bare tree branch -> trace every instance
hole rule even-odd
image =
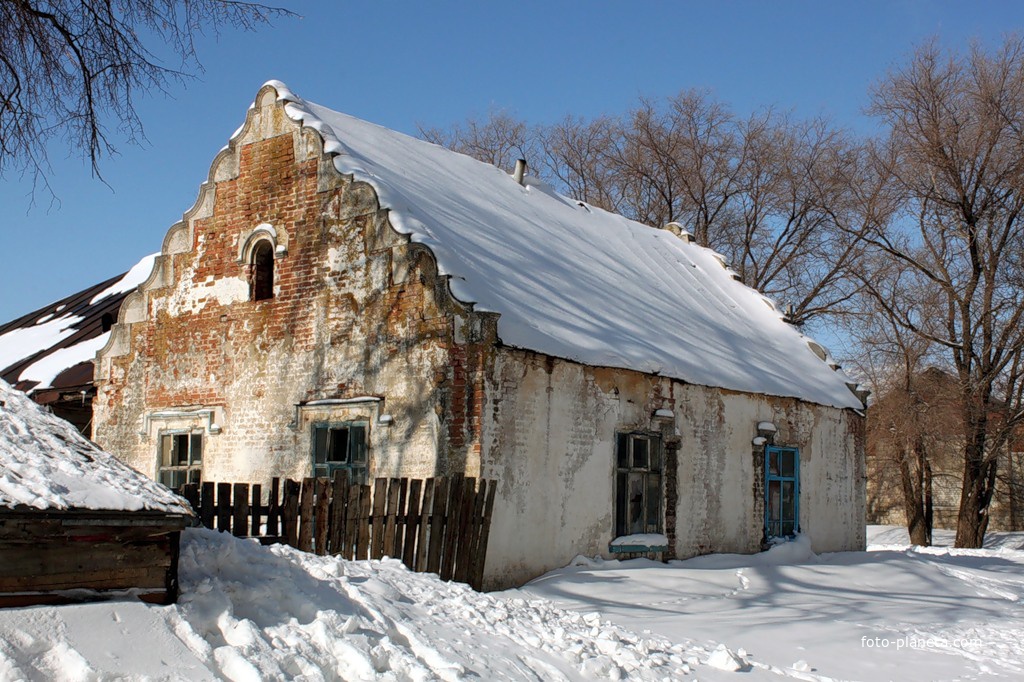
[[[226,27],[250,31],[276,17],[292,15],[287,10],[236,0],[97,0],[0,0],[0,177],[9,172],[31,173],[34,184],[48,187],[46,149],[51,142],[61,139],[72,152],[88,159],[93,174],[99,177],[102,158],[117,153],[108,126],[113,123],[132,143],[144,137],[144,130],[134,105],[136,93],[164,89],[169,81],[186,79],[190,68],[202,68],[196,56],[194,35],[208,29],[215,34]],[[181,68],[167,67],[140,37],[149,34],[156,45],[167,46],[181,62]]]

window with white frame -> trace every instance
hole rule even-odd
[[[616,444],[615,531],[617,537],[637,534],[660,533],[662,529],[662,453],[660,437],[641,433],[618,433]]]
[[[168,487],[177,490],[187,483],[201,483],[202,458],[203,450],[203,434],[183,430],[182,432],[165,432],[160,434],[159,473],[159,481]]]

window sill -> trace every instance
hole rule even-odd
[[[655,553],[668,551],[668,538],[661,534],[636,534],[634,535],[616,537],[609,545],[609,552],[615,554],[638,553]]]

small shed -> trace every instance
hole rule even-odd
[[[177,598],[177,569],[180,532],[193,518],[189,504],[159,484],[128,467],[82,436],[71,424],[55,416],[0,379],[0,607],[70,602],[131,594],[146,602],[172,604]]]

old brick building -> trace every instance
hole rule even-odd
[[[302,476],[345,468],[360,476],[429,476],[458,472],[500,481],[485,578],[491,587],[519,583],[580,554],[608,554],[616,536],[679,557],[715,551],[756,552],[767,536],[808,532],[817,551],[861,548],[864,542],[863,421],[852,385],[760,295],[736,282],[714,253],[692,244],[681,228],[653,229],[558,195],[529,177],[522,182],[491,166],[306,102],[275,82],[262,87],[244,125],[215,159],[195,205],[168,232],[150,278],[125,300],[108,345],[97,355],[96,440],[137,468],[174,486],[189,479],[263,482],[273,475]]]

